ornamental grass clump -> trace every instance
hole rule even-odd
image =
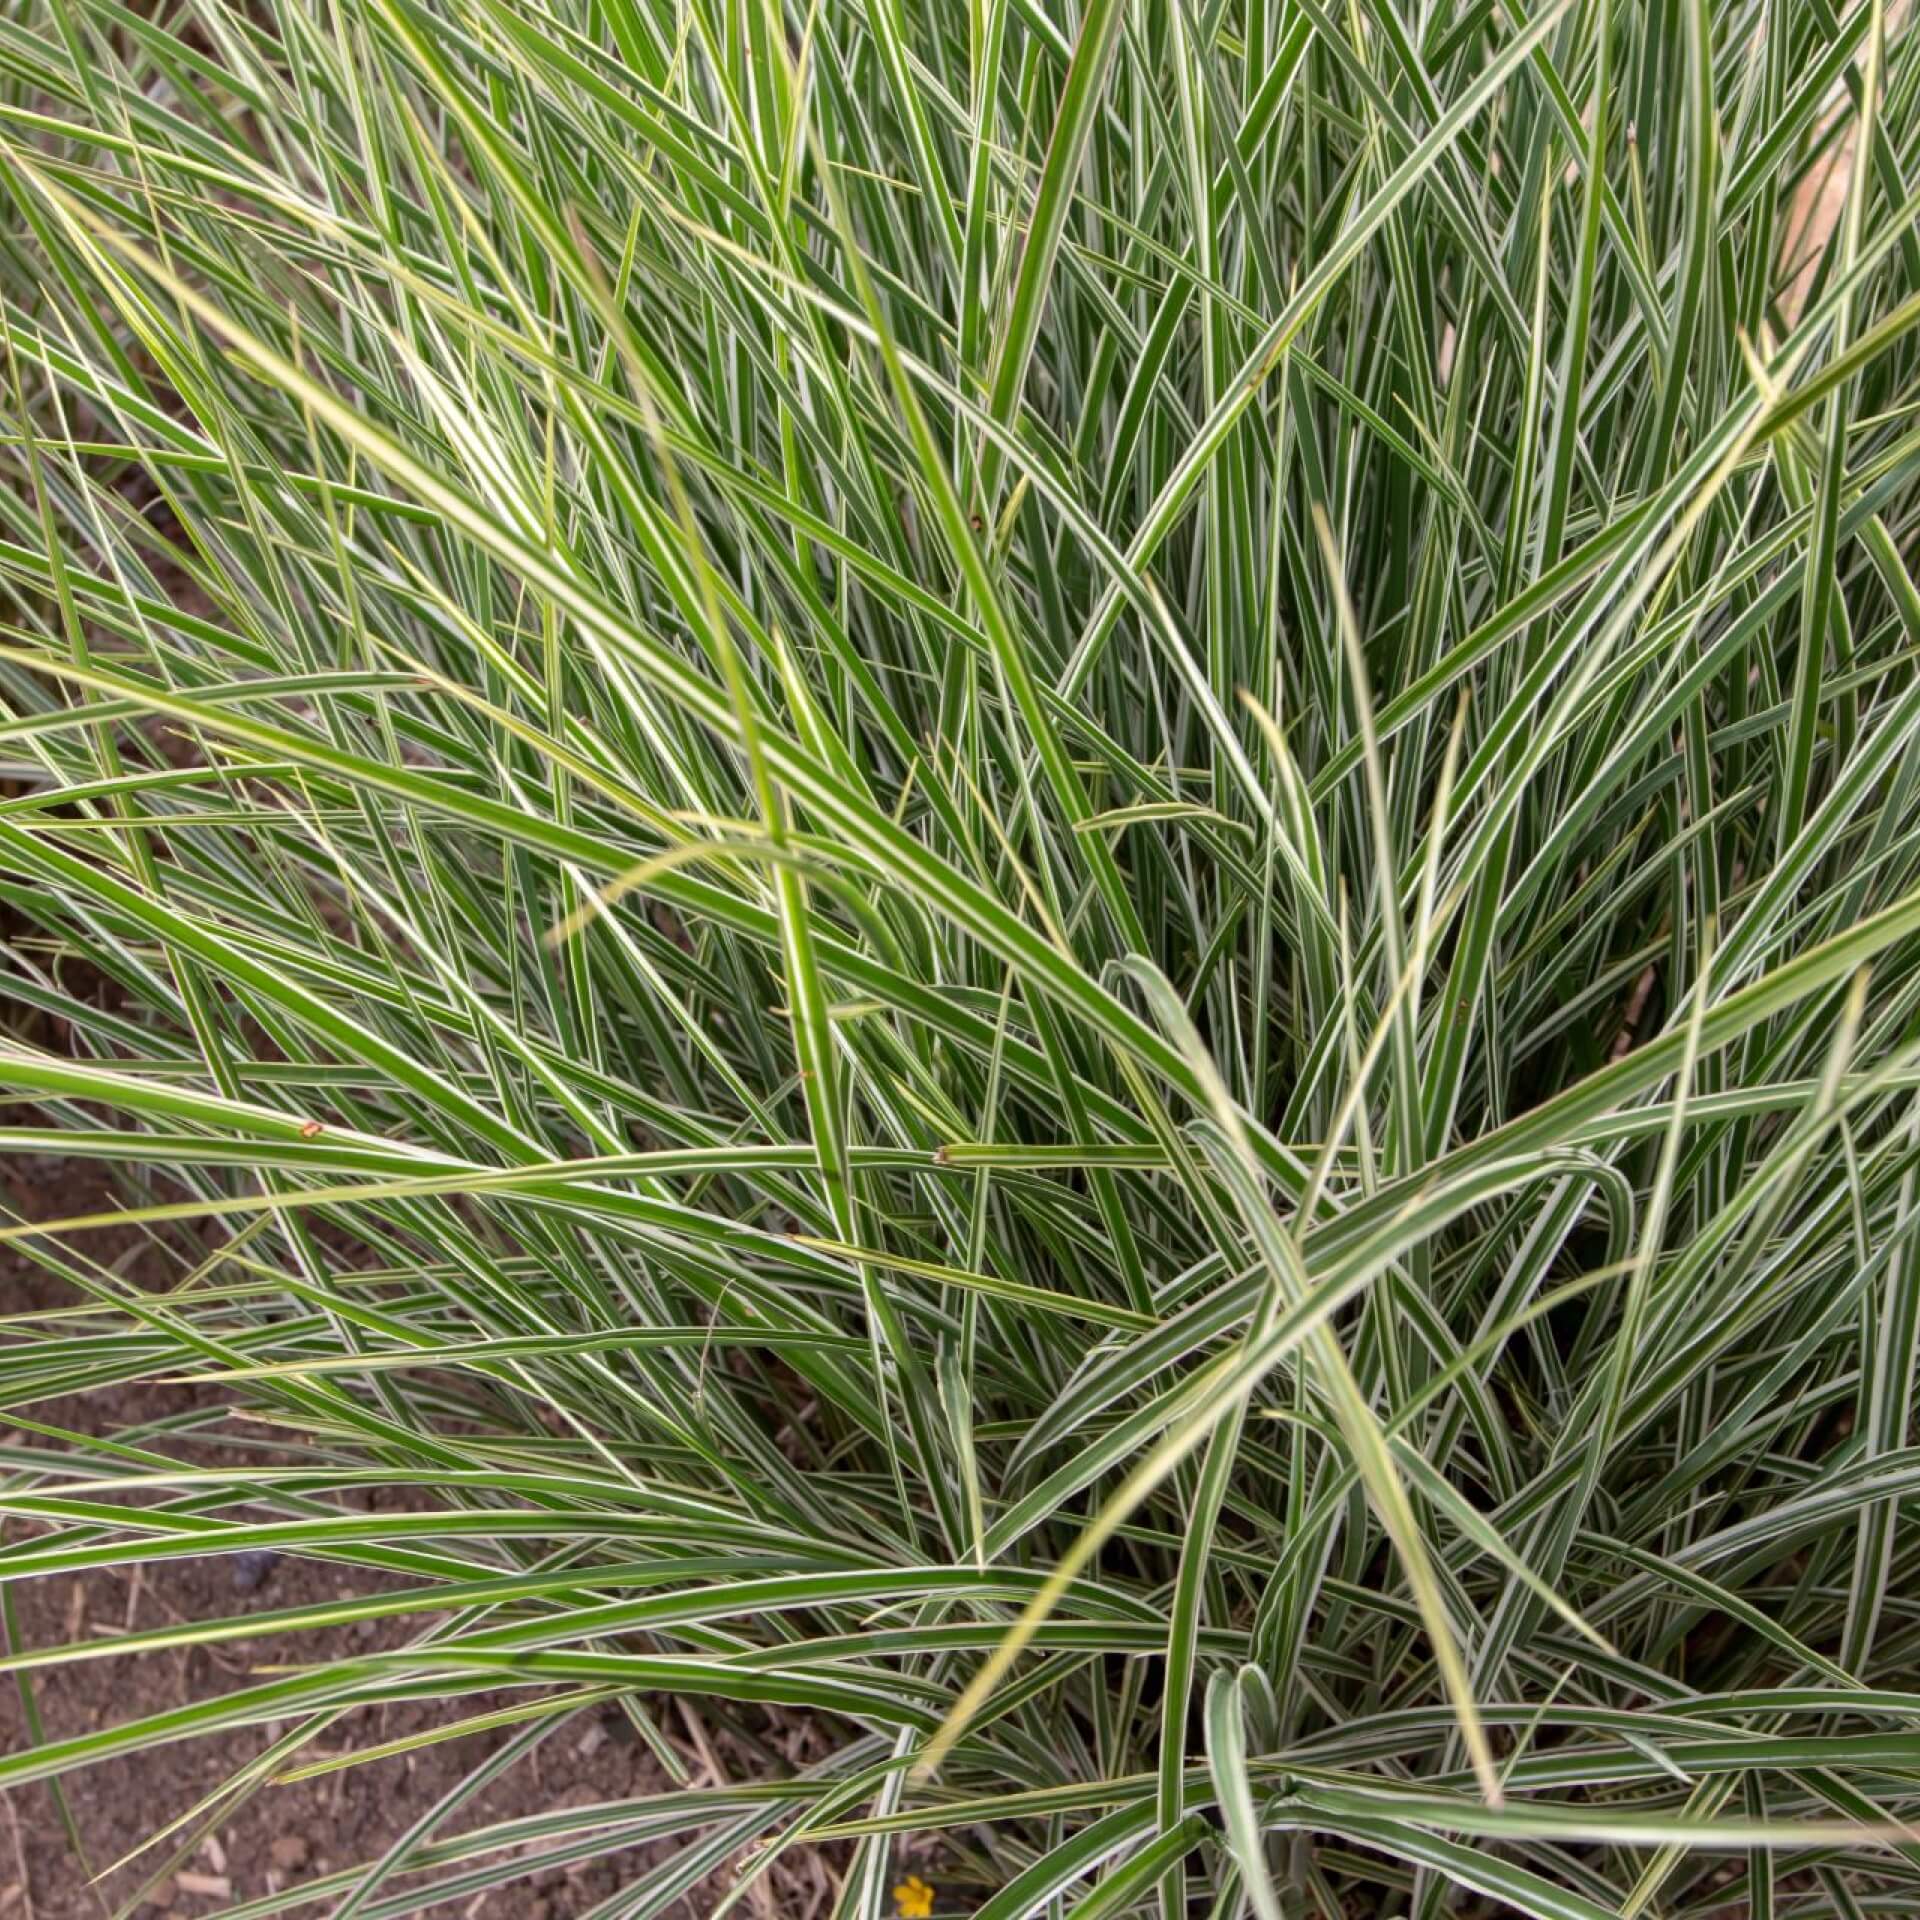
[[[229,1742],[226,1783],[141,1856],[146,1874],[401,1700],[495,1744],[380,1857],[239,1897],[233,1914],[526,1913],[543,1863],[620,1857],[595,1919],[779,1909],[781,1872],[812,1848],[842,1915],[1778,1917],[1920,1912],[1920,1458],[1914,1428],[1920,1153],[1920,40],[1883,0],[1356,0],[326,0],[20,0],[0,17],[1,724],[6,1150],[105,1161],[111,1200],[3,1229],[61,1288],[4,1307],[0,1593],[84,1572],[249,1555],[228,1614],[7,1648],[28,1703],[63,1667],[246,1641],[233,1685],[78,1731],[40,1727],[0,1763],[14,1790],[182,1740]],[[486,1816],[480,1794],[611,1704],[662,1754],[657,1794]],[[326,1565],[336,1600],[284,1604],[263,1555]],[[740,1763],[672,1777],[688,1724]],[[186,1382],[166,1414],[127,1413],[131,1385]],[[299,1635],[382,1621],[322,1661]],[[43,1411],[84,1392],[84,1433]]]

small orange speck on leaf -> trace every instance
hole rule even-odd
[[[304,1140],[310,1140],[316,1138],[323,1130],[320,1122],[311,1119],[302,1123],[299,1129],[300,1137]]]
[[[932,1887],[915,1875],[911,1875],[893,1889],[893,1896],[900,1920],[929,1920],[932,1910],[934,1896]]]

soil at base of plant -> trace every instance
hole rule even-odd
[[[0,1795],[0,1920],[103,1920],[172,1858],[166,1842],[111,1873],[108,1869],[218,1788],[273,1737],[264,1726],[153,1748],[68,1773],[60,1784],[81,1852],[77,1852],[47,1783]],[[516,1728],[473,1734],[258,1791],[220,1817],[211,1836],[136,1910],[147,1920],[188,1920],[380,1856]],[[152,1562],[135,1578],[121,1571],[27,1579],[12,1588],[22,1644],[39,1649],[251,1611],[265,1612],[376,1590],[375,1574],[285,1556],[255,1590],[242,1592],[230,1557]],[[32,1673],[32,1697],[47,1740],[91,1733],[261,1680],[265,1666],[313,1664],[404,1643],[421,1629],[418,1617],[67,1664]],[[445,1834],[562,1805],[583,1805],[661,1791],[670,1784],[664,1767],[621,1715],[579,1715],[447,1822]],[[628,1880],[649,1854],[629,1852],[516,1880],[482,1896],[432,1909],[467,1920],[573,1920]],[[45,1447],[58,1443],[20,1430],[16,1420],[101,1434],[209,1404],[205,1389],[137,1383],[0,1412],[0,1436]],[[6,1168],[6,1198],[15,1213],[44,1220],[114,1206],[112,1189],[96,1162],[22,1158]],[[503,1694],[448,1704],[397,1702],[337,1721],[302,1757],[307,1762],[397,1741],[511,1698]],[[81,1297],[11,1245],[0,1245],[0,1317],[59,1309]],[[84,1251],[132,1279],[154,1255],[131,1231],[89,1234]],[[0,1679],[0,1751],[18,1753],[30,1740],[26,1708],[13,1679]],[[706,1886],[676,1911],[689,1916],[712,1910],[718,1890]],[[232,1414],[233,1427],[270,1446],[271,1431]],[[194,1459],[191,1440],[165,1448],[174,1458]],[[16,1542],[29,1530],[16,1520],[5,1535]]]

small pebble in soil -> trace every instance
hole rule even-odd
[[[271,1857],[275,1867],[285,1871],[297,1871],[306,1865],[310,1854],[310,1845],[305,1836],[297,1833],[288,1833],[277,1837],[271,1844]]]
[[[250,1593],[259,1589],[270,1579],[282,1556],[274,1550],[243,1550],[232,1555],[232,1582],[235,1589],[243,1593]]]

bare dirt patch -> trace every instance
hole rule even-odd
[[[61,1784],[77,1847],[49,1786],[35,1783],[0,1798],[0,1920],[80,1920],[113,1912],[164,1867],[192,1828],[116,1867],[157,1832],[213,1794],[274,1737],[264,1726],[154,1748],[67,1774]],[[380,1856],[517,1728],[474,1733],[257,1790],[219,1818],[211,1835],[135,1910],[150,1920],[189,1920]],[[142,1568],[20,1580],[11,1589],[21,1644],[40,1649],[188,1622],[318,1603],[375,1590],[379,1575],[288,1555],[263,1574],[224,1556],[162,1561]],[[33,1672],[32,1696],[46,1740],[82,1735],[257,1682],[266,1667],[322,1662],[403,1644],[420,1630],[417,1617],[89,1660]],[[667,1770],[622,1714],[606,1710],[578,1715],[457,1813],[446,1835],[547,1809],[637,1798],[669,1788]],[[71,1432],[110,1433],[196,1412],[205,1423],[155,1444],[182,1461],[233,1457],[221,1439],[266,1433],[195,1388],[136,1382],[0,1411],[0,1433],[13,1443],[56,1449],[59,1442],[22,1430],[20,1417]],[[667,1844],[546,1870],[433,1911],[478,1920],[572,1920],[627,1882],[639,1866],[673,1849]],[[395,1701],[338,1722],[299,1756],[303,1765],[397,1742],[515,1698],[504,1694],[446,1703]],[[39,1159],[6,1168],[5,1197],[17,1215],[58,1218],[115,1204],[110,1181],[96,1162]],[[39,1315],[77,1305],[79,1296],[11,1245],[0,1246],[0,1316]],[[766,1771],[765,1759],[733,1770],[729,1738],[669,1711],[661,1715],[693,1778]],[[89,1235],[87,1251],[128,1278],[161,1284],[168,1261],[131,1231]],[[0,1752],[20,1752],[32,1738],[20,1690],[0,1679]],[[805,1863],[792,1914],[821,1909],[833,1886],[824,1864]],[[709,1882],[677,1911],[710,1912],[721,1890]]]

